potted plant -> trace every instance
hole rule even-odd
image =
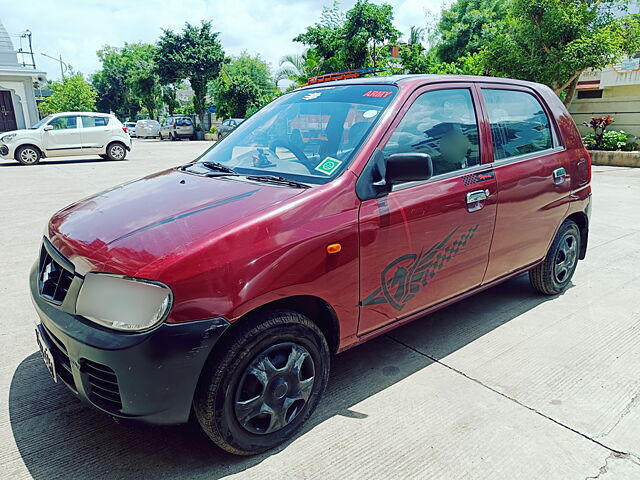
[[[210,141],[215,141],[217,138],[217,134],[216,136],[217,131],[217,127],[216,125],[212,125],[208,132],[204,135],[205,140]]]

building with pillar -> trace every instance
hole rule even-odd
[[[21,65],[18,59],[17,53],[9,36],[4,26],[0,22],[0,132],[30,127],[39,120],[39,116],[36,101],[34,83],[46,84],[46,74],[31,67]]]

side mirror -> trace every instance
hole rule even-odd
[[[53,126],[51,125],[47,125],[43,127],[43,131],[48,131],[53,130]]]
[[[399,153],[391,155],[387,160],[386,165],[386,172],[385,179],[387,183],[392,184],[407,182],[427,180],[433,176],[433,167],[430,155],[423,153]]]

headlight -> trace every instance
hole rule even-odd
[[[92,273],[87,273],[79,293],[76,304],[76,313],[83,316],[92,321],[109,328],[124,331],[137,332],[151,329],[164,321],[169,312],[172,305],[172,292],[167,286],[157,282],[110,274]]]
[[[11,141],[12,139],[16,137],[16,134],[10,134],[0,137],[0,141],[7,143]]]

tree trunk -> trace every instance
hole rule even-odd
[[[566,108],[569,108],[569,106],[571,102],[574,97],[579,79],[579,74],[570,84],[568,87],[567,92],[565,98],[563,102]]]

